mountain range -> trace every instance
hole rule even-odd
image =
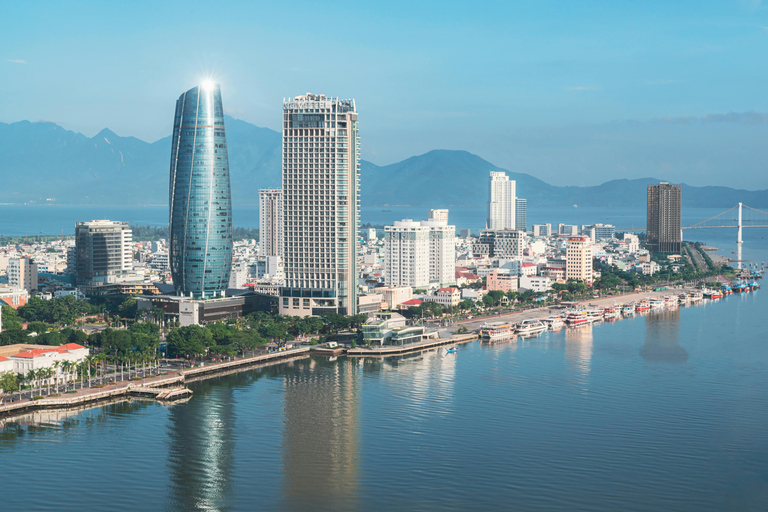
[[[8,124],[0,122],[0,203],[26,203],[53,200],[60,204],[101,204],[122,205],[167,204],[171,136],[149,143],[133,137],[121,137],[106,128],[92,137],[64,129],[54,123],[21,121]],[[547,183],[528,174],[506,171],[467,151],[439,149],[386,166],[379,166],[368,161],[361,162],[361,205],[366,206],[401,205],[432,207],[485,205],[487,198],[488,171],[504,171],[517,182],[517,196],[527,198],[529,206],[564,206],[574,204],[582,206],[643,207],[646,200],[646,186],[661,180],[650,178],[609,180],[598,186],[559,186]],[[281,135],[276,131],[251,124],[228,116],[225,120],[228,145],[233,204],[258,204],[258,189],[263,188],[279,188],[281,183]],[[739,202],[758,208],[768,206],[768,190],[751,191],[715,186],[700,187],[683,184],[683,205],[691,207],[729,207]]]

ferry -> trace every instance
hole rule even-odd
[[[588,321],[586,312],[582,310],[576,310],[568,312],[565,319],[566,324],[571,325],[579,325],[587,323]]]
[[[634,315],[635,311],[635,304],[633,303],[625,303],[627,304],[623,304],[621,310],[622,314],[627,315]]]
[[[480,336],[483,341],[491,341],[502,338],[515,336],[516,325],[508,322],[493,322],[491,323],[487,323],[482,326],[480,330]]]
[[[607,319],[612,319],[617,318],[620,316],[621,312],[621,308],[618,306],[614,306],[612,307],[606,308],[604,311],[604,318]]]
[[[604,312],[602,308],[589,308],[586,312],[588,323],[592,323],[600,321],[603,319]]]
[[[694,303],[703,301],[703,294],[700,292],[692,292],[690,295],[690,301]]]
[[[564,324],[564,322],[562,318],[558,316],[552,316],[542,320],[542,322],[550,329],[548,330],[556,331],[562,328]]]
[[[649,304],[651,309],[659,309],[663,307],[664,305],[664,299],[660,297],[651,297],[648,301]]]
[[[635,308],[637,312],[647,311],[651,309],[651,306],[648,300],[643,299],[637,302]]]
[[[689,303],[690,301],[690,297],[687,293],[682,293],[678,295],[678,304],[680,305],[684,305]]]
[[[673,295],[668,295],[664,297],[664,302],[666,307],[669,308],[674,308],[678,307],[678,300],[677,296]]]
[[[524,337],[531,337],[536,336],[547,330],[547,326],[542,322],[538,319],[526,319],[521,322],[516,332],[519,336]]]

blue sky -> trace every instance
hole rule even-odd
[[[469,150],[505,168],[565,184],[598,183],[614,177],[642,177],[667,172],[670,179],[696,184],[723,183],[723,163],[707,164],[707,151],[733,156],[731,168],[743,170],[736,185],[752,188],[768,188],[763,139],[768,133],[768,118],[739,116],[713,124],[711,115],[767,111],[768,8],[759,1],[552,1],[458,2],[444,1],[341,2],[220,2],[17,2],[4,4],[0,24],[0,122],[49,120],[90,136],[107,126],[117,133],[152,141],[170,134],[175,98],[210,73],[222,84],[223,101],[229,114],[261,126],[279,129],[282,98],[309,91],[356,99],[360,115],[364,158],[383,165],[437,148]],[[664,142],[674,141],[684,148],[679,154],[667,147],[661,159],[654,127],[664,123]],[[649,161],[640,168],[632,164],[639,153]],[[686,154],[702,161],[688,166]]]

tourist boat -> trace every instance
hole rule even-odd
[[[565,319],[566,324],[571,325],[579,325],[587,323],[588,321],[586,312],[582,310],[576,310],[568,312]]]
[[[687,304],[690,302],[690,298],[688,294],[684,293],[682,293],[678,295],[678,304],[681,305]]]
[[[648,301],[649,304],[651,309],[659,309],[663,307],[665,303],[664,304],[664,299],[661,297],[651,297]]]
[[[673,295],[666,295],[664,298],[664,302],[666,307],[669,308],[676,308],[678,305],[678,300],[677,296]]]
[[[542,322],[550,329],[548,330],[556,331],[562,328],[564,324],[564,322],[562,318],[558,316],[552,316],[542,320]]]
[[[591,323],[597,322],[602,320],[604,315],[604,310],[601,308],[589,308],[586,312],[588,322]]]
[[[637,302],[635,308],[637,312],[647,311],[651,309],[651,306],[648,300],[643,299]]]
[[[633,303],[627,303],[622,305],[621,310],[622,314],[627,315],[634,315],[635,311],[635,304]]]
[[[700,292],[692,292],[690,295],[690,301],[694,303],[703,301],[703,294]]]
[[[522,337],[531,337],[536,336],[547,330],[547,326],[543,322],[538,319],[526,319],[521,322],[518,327],[516,333],[517,334]]]
[[[480,330],[480,336],[483,341],[490,341],[507,337],[511,337],[515,335],[516,325],[508,322],[493,322],[491,323],[487,323],[482,326]]]

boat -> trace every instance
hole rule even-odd
[[[459,352],[456,346],[454,346],[446,349],[448,354],[455,353]]]
[[[588,322],[591,323],[602,321],[604,314],[603,308],[589,308],[586,312]]]
[[[483,341],[492,341],[498,339],[515,336],[516,325],[508,322],[491,322],[483,325],[480,330],[480,336]]]
[[[531,337],[536,336],[547,330],[547,326],[542,322],[538,319],[526,319],[521,322],[518,327],[516,333],[517,334],[522,337]]]
[[[562,318],[558,316],[551,316],[545,319],[542,319],[542,322],[547,326],[549,330],[556,331],[562,328],[564,324],[564,322]]]
[[[666,307],[670,308],[674,308],[678,307],[678,300],[677,296],[673,295],[666,295],[664,298],[664,302]]]
[[[621,308],[618,306],[612,306],[614,307],[609,307],[604,310],[604,318],[607,319],[612,319],[617,318],[620,316],[621,312]]]
[[[575,310],[567,313],[565,320],[566,324],[571,325],[575,325],[586,324],[588,321],[586,312],[582,310]]]
[[[759,287],[760,289],[760,284],[753,280],[750,284],[749,282],[749,286],[753,291],[758,289]]]
[[[651,309],[651,308],[650,304],[648,300],[643,299],[643,300],[638,301],[635,306],[635,310],[638,312],[647,311]]]
[[[635,304],[633,303],[627,303],[622,305],[621,310],[622,314],[625,315],[634,315],[635,311]]]
[[[664,305],[664,299],[660,297],[651,297],[648,301],[649,305],[651,309],[659,309],[663,307]]]
[[[750,291],[750,290],[749,286],[745,283],[742,282],[737,284],[733,287],[733,291],[737,293],[742,293]]]
[[[727,284],[722,284],[720,290],[721,288],[721,293],[724,295],[729,295],[733,293],[733,291],[731,287]]]

